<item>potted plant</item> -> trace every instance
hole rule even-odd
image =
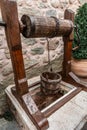
[[[75,17],[75,25],[77,25],[79,37],[79,38],[78,40],[78,36],[75,30],[74,32],[74,36],[73,49],[74,47],[72,54],[73,59],[71,61],[71,68],[72,72],[76,74],[78,76],[83,77],[87,77],[87,3],[84,4],[84,5],[79,8]]]

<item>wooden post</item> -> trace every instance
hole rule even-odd
[[[70,72],[71,68],[70,61],[71,61],[72,51],[72,44],[74,37],[73,28],[72,26],[72,31],[68,36],[64,36],[63,38],[64,44],[64,54],[63,67],[63,71],[62,75],[63,73],[63,78],[67,77],[69,72]],[[68,9],[66,9],[65,12],[64,18],[72,21],[73,23],[74,21],[74,12]]]
[[[1,9],[3,21],[6,23],[5,33],[6,33],[7,42],[9,49],[11,57],[11,59],[13,67],[15,81],[16,89],[16,93],[14,94],[17,99],[21,105],[33,122],[37,128],[39,130],[46,130],[49,126],[47,119],[44,116],[39,110],[32,98],[29,92],[28,91],[28,86],[26,77],[25,72],[23,59],[22,50],[20,34],[20,30],[18,18],[17,8],[17,4],[15,0],[5,0],[1,1]]]
[[[13,68],[14,74],[14,78],[16,86],[16,91],[20,96],[28,92],[28,86],[26,77],[24,67],[22,52],[21,40],[20,35],[19,22],[18,20],[17,5],[16,1],[12,0],[2,0],[1,3],[1,9],[2,17],[4,21],[6,24],[5,32],[6,34],[7,42],[9,49],[11,57]]]

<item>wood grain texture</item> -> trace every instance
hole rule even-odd
[[[49,126],[48,122],[43,113],[41,113],[41,112],[36,105],[34,101],[30,95],[30,93],[26,93],[28,94],[23,95],[22,100],[23,98],[23,105],[21,102],[22,106],[26,112],[29,116],[30,118],[33,122],[37,128],[39,130],[46,130]]]
[[[9,49],[11,57],[13,68],[14,73],[14,77],[16,88],[16,92],[17,90],[18,95],[22,95],[28,92],[28,87],[27,80],[23,80],[21,79],[26,79],[25,71],[24,69],[24,65],[22,53],[21,39],[20,36],[19,22],[18,20],[17,5],[16,1],[12,0],[11,1],[9,0],[5,0],[1,1],[1,9],[2,17],[5,23],[6,23],[6,27],[5,30],[7,42]],[[24,81],[20,83],[19,81],[21,80]]]
[[[71,100],[69,99],[71,99],[75,96],[80,92],[81,92],[82,89],[80,88],[78,88],[72,92],[70,93],[72,94],[70,94],[64,98],[62,99],[57,103],[50,108],[44,112],[45,117],[48,117],[49,116],[56,111],[66,103],[69,101]]]
[[[25,72],[23,58],[22,52],[22,48],[20,34],[20,30],[18,18],[17,5],[16,1],[14,0],[3,0],[1,3],[1,9],[3,20],[5,21],[6,25],[5,31],[7,40],[7,42],[9,49],[11,57],[11,59],[13,67],[15,83],[16,87],[12,89],[12,91],[16,98],[20,103],[23,108],[27,113],[28,115],[36,126],[38,130],[46,130],[48,127],[48,122],[46,118],[44,118],[44,115],[39,111],[32,98],[28,98],[31,97],[29,93],[28,92],[28,86],[26,77]],[[33,110],[32,108],[33,105]],[[28,100],[28,104],[27,102]]]
[[[72,27],[72,31],[69,35],[65,37],[66,36],[63,37],[64,45],[64,54],[63,67],[63,77],[69,76],[68,75],[68,74],[71,69],[70,60],[71,62],[72,52],[72,44],[74,37],[73,33],[73,29]],[[70,10],[66,9],[65,13],[64,18],[72,21],[73,23],[74,21],[74,12],[73,12]]]
[[[62,36],[67,35],[71,33],[73,24],[72,21],[68,20],[64,20],[64,19],[62,20],[58,19],[55,17],[42,17],[38,16],[40,17],[33,16],[23,15],[21,19],[23,24],[25,25],[23,29],[22,28],[22,33],[24,37],[28,38],[43,37],[51,37]]]

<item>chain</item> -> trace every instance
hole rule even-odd
[[[62,7],[63,11],[66,11],[64,10],[68,8],[66,4],[66,7],[61,0],[59,0],[60,3]],[[65,4],[66,3],[68,2],[65,0]]]
[[[50,53],[49,42],[48,38],[46,38],[47,42],[47,46],[48,54],[48,64],[50,67],[50,71],[53,71],[50,58]]]
[[[77,36],[77,46],[73,48],[72,47],[72,51],[73,51],[77,50],[80,46],[80,39],[78,30],[78,26],[76,24],[74,28]]]
[[[77,24],[75,27],[76,33],[78,40],[77,44],[78,42],[78,47],[80,44],[80,39],[78,29]]]
[[[51,38],[56,37],[58,33],[59,27],[59,23],[60,25],[59,20],[59,19],[53,16],[50,17],[54,19],[56,23],[55,32],[53,32],[53,34],[49,37]]]

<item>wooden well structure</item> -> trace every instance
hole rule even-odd
[[[70,65],[71,58],[72,52],[72,43],[74,38],[73,34],[74,28],[74,13],[70,10],[65,10],[64,17],[62,20],[55,17],[47,17],[39,16],[41,17],[35,16],[23,15],[21,19],[21,22],[19,21],[18,16],[17,4],[15,0],[2,0],[1,3],[1,11],[3,20],[4,21],[0,22],[0,26],[6,27],[5,28],[5,32],[8,46],[11,57],[12,64],[13,68],[14,76],[15,86],[11,87],[11,91],[15,98],[17,100],[21,107],[23,109],[30,119],[34,124],[38,130],[45,130],[49,127],[49,123],[47,119],[47,117],[57,110],[68,101],[83,89],[83,90],[87,91],[87,88],[74,80],[73,79],[69,74],[71,72]],[[43,111],[40,110],[35,102],[35,100],[38,101],[38,99],[32,98],[31,94],[29,91],[29,89],[34,87],[35,85],[40,84],[40,81],[35,83],[31,85],[28,85],[28,84],[25,72],[24,63],[22,52],[22,48],[21,41],[20,33],[22,33],[24,37],[29,38],[45,37],[49,37],[49,38],[61,36],[63,37],[64,45],[64,52],[63,69],[60,73],[62,76],[62,81],[74,86],[75,86],[75,89],[68,95],[60,101],[49,108],[51,109],[45,109],[47,110]],[[7,95],[9,103],[10,104],[12,104],[11,99],[8,95]],[[11,108],[12,105],[10,105]]]

